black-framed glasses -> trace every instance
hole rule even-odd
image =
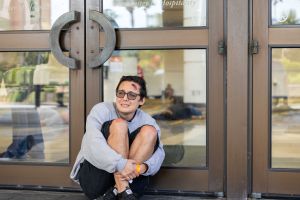
[[[127,98],[130,100],[134,100],[138,97],[136,96],[140,96],[141,95],[136,93],[129,91],[131,92],[126,93],[124,90],[119,90],[116,92],[116,96],[119,98],[124,98],[125,95],[127,95]]]

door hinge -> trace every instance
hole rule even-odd
[[[249,53],[252,54],[258,54],[259,50],[259,42],[256,40],[252,40],[250,44],[250,46]]]
[[[218,44],[218,53],[221,55],[226,55],[226,46],[224,41],[219,41]]]

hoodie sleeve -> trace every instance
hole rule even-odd
[[[148,167],[148,169],[143,175],[147,176],[156,174],[159,170],[164,160],[165,156],[165,152],[163,148],[163,144],[162,144],[160,136],[161,136],[161,132],[159,127],[153,118],[151,118],[150,123],[150,125],[154,126],[156,128],[158,136],[159,141],[159,145],[157,149],[149,159],[144,162]]]
[[[159,170],[162,164],[165,157],[165,153],[162,144],[160,144],[158,148],[150,158],[146,161],[143,163],[147,164],[148,168],[148,170],[142,175],[147,176],[156,174]]]
[[[127,161],[119,154],[111,148],[108,144],[101,131],[102,124],[109,119],[109,115],[111,111],[103,104],[96,104],[92,109],[87,118],[86,127],[86,131],[84,136],[82,142],[81,150],[84,158],[93,165],[98,168],[106,171],[112,173],[116,171],[120,171],[124,168]]]

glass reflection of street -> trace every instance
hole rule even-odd
[[[166,155],[163,166],[168,167],[182,167],[203,168],[207,168],[206,110],[207,104],[206,93],[207,76],[206,69],[207,65],[206,60],[206,49],[174,49],[172,50],[127,50],[115,51],[109,61],[104,64],[104,71],[103,75],[104,83],[104,101],[114,101],[115,96],[111,91],[115,91],[115,86],[122,75],[127,74],[136,74],[142,77],[146,80],[148,97],[145,104],[140,108],[151,115],[158,123],[161,129],[161,139],[164,145]]]
[[[272,64],[271,68],[272,72],[272,96],[270,104],[272,108],[271,135],[271,168],[300,168],[300,58],[300,48],[272,48]]]
[[[64,66],[57,62],[53,55],[46,52],[4,52],[0,54],[0,147],[0,161],[7,162],[7,161],[20,162],[44,162],[65,163],[69,163],[69,70]]]

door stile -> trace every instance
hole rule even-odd
[[[223,20],[224,12],[224,5],[223,1],[215,0],[210,0],[208,9],[209,19],[209,31],[208,66],[208,96],[209,102],[208,107],[209,113],[208,120],[208,142],[209,148],[208,153],[209,164],[208,190],[214,192],[218,191],[223,193],[224,189],[224,155],[225,157],[224,148],[224,112],[225,114],[224,99],[225,95],[224,90],[224,57],[226,56],[226,52],[222,55],[218,54],[218,43],[221,41],[225,41],[224,36],[224,24]],[[225,45],[225,52],[226,50],[226,43]]]
[[[265,11],[268,10],[268,0],[253,0],[253,39],[259,41],[259,53],[254,55],[253,56],[253,192],[260,193],[267,190],[267,170],[266,166],[268,166],[268,145],[263,145],[268,143],[268,134],[264,134],[269,131],[268,128],[269,117],[268,112],[268,91],[268,79],[269,75],[268,66],[268,12]]]

